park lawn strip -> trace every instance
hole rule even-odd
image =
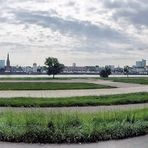
[[[148,134],[148,108],[144,108],[146,109],[127,111],[114,111],[110,112],[88,113],[83,113],[73,112],[69,113],[67,112],[63,113],[47,112],[39,112],[35,111],[33,112],[25,111],[17,112],[13,111],[1,112],[0,115],[0,141],[16,142],[37,143],[85,143],[96,142],[104,140],[120,139]]]
[[[61,90],[78,89],[99,89],[108,88],[112,88],[114,87],[102,85],[90,83],[68,83],[52,82],[0,82],[0,90]]]
[[[104,80],[113,80],[115,82],[119,82],[130,83],[141,84],[148,85],[148,77],[113,77],[115,78],[111,77],[113,78],[108,78]]]
[[[46,107],[61,107],[80,106],[91,106],[108,105],[112,105],[127,104],[146,103],[148,103],[148,93],[144,92],[142,92],[140,93],[121,94],[117,95],[97,96],[89,96],[75,97],[57,98],[0,98],[0,106],[7,107]]]

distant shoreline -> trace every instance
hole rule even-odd
[[[31,74],[25,73],[0,73],[0,75],[46,75],[44,76],[48,75],[44,73],[29,73]],[[99,73],[61,73],[58,75],[99,75]],[[129,74],[127,75],[132,76],[137,75],[135,76],[140,75],[144,75],[142,76],[148,75],[148,74]],[[123,74],[111,74],[111,76],[119,76],[117,75],[122,76],[127,76]]]

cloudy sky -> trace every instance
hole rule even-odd
[[[57,57],[59,61],[67,65],[72,65],[73,61],[80,65],[100,65],[113,64],[117,66],[120,65],[122,66],[127,64],[132,65],[138,60],[144,58],[148,60],[148,0],[0,0],[0,59],[5,59],[8,52],[10,53],[11,63],[13,65],[32,65],[33,61],[42,66],[46,57],[50,56]]]

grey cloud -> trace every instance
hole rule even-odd
[[[148,26],[148,18],[147,20],[148,16],[148,9],[143,9],[145,10],[135,10],[135,12],[126,10],[122,10],[115,14],[114,18],[117,19],[121,18],[122,16],[122,19],[125,19],[131,23],[136,26],[138,25],[139,26],[143,25]]]
[[[67,6],[74,6],[76,3],[73,1],[69,1],[71,2],[68,2]]]
[[[89,12],[93,12],[98,10],[94,7],[91,7],[87,9]]]
[[[16,20],[23,24],[34,24],[49,28],[53,30],[54,31],[58,31],[63,34],[66,35],[74,36],[76,35],[82,37],[84,36],[91,39],[92,38],[98,39],[103,40],[101,39],[118,40],[123,40],[124,37],[123,37],[122,33],[118,32],[119,31],[114,30],[107,26],[101,26],[94,25],[90,22],[86,21],[82,21],[74,20],[75,19],[68,20],[53,16],[51,16],[45,12],[32,12],[20,11],[15,13],[16,17]]]
[[[44,47],[44,46],[45,45],[34,45],[27,43],[29,44],[24,43],[10,42],[0,42],[0,46],[3,47],[13,47],[9,49],[15,49],[13,48],[18,47],[18,50],[21,50],[21,48],[28,48],[28,50],[31,50],[27,47]],[[49,46],[45,46],[46,47],[47,47]]]
[[[142,3],[146,2],[144,1],[146,0],[131,0],[127,1],[121,0],[123,1],[119,0],[113,0],[115,1],[107,0],[103,0],[103,2],[102,0],[103,4],[106,8],[115,9],[119,9],[123,8],[126,9],[130,8],[133,9],[140,8]]]
[[[18,25],[23,23],[25,32],[33,24],[41,26],[44,28],[49,28],[53,31],[57,31],[64,35],[69,36],[73,38],[72,45],[67,41],[64,45],[60,45],[63,43],[53,43],[45,48],[50,48],[52,47],[60,50],[68,49],[69,52],[75,52],[73,51],[80,52],[78,51],[85,52],[90,52],[94,54],[96,53],[107,53],[109,54],[114,53],[127,54],[127,52],[132,50],[143,49],[143,44],[135,40],[132,36],[128,37],[125,32],[121,32],[104,25],[98,26],[100,25],[95,25],[88,21],[84,21],[76,20],[72,18],[64,19],[60,16],[58,14],[55,10],[43,11],[36,11],[32,10],[32,11],[23,10],[18,8],[17,10],[9,9],[10,13],[15,15],[14,20],[6,20],[6,18],[0,18],[0,22],[6,21],[8,23],[12,23]],[[113,17],[114,21],[120,19],[125,19],[131,23],[139,25],[146,24],[148,25],[147,19],[144,19],[148,16],[147,9],[142,9],[140,4],[133,0],[127,2],[121,1],[116,1],[104,0],[104,7],[110,9],[115,9],[115,13]],[[11,44],[8,46],[14,46],[14,44],[18,47],[33,47],[35,48],[40,46],[38,45],[31,45],[34,41],[38,42],[42,42],[43,37],[39,36],[39,39],[28,37],[28,40],[30,44],[26,45],[18,45],[17,43]],[[92,7],[87,9],[92,15],[97,8]],[[123,43],[120,47],[112,46],[111,45],[112,42],[117,43]],[[76,5],[72,2],[69,2],[69,6]],[[126,45],[124,49],[124,43],[130,45],[128,49]],[[144,3],[144,0],[139,1],[141,4]],[[103,13],[106,13],[107,10],[105,9]],[[46,38],[50,40],[50,36]],[[38,2],[42,0],[38,0]],[[84,36],[84,41],[83,39]]]
[[[6,22],[8,22],[8,19],[3,17],[0,17],[0,21],[1,23]]]
[[[139,0],[123,1],[117,1],[119,0],[112,1],[104,0],[103,3],[105,7],[106,8],[110,9],[114,9],[115,11],[114,16],[113,14],[113,18],[117,21],[117,20],[121,20],[122,19],[127,21],[131,24],[137,27],[138,27],[143,25],[148,26],[148,7],[147,0]]]
[[[120,8],[125,6],[126,5],[125,2],[117,1],[104,0],[102,1],[104,6],[111,9],[114,8]]]
[[[0,3],[4,3],[6,1],[4,0],[0,0]]]

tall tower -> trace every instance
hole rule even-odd
[[[7,57],[6,66],[9,67],[10,67],[10,63],[9,54],[8,52]]]
[[[6,71],[11,71],[10,63],[9,54],[8,52],[7,56],[6,65]]]

